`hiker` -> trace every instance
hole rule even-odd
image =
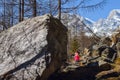
[[[79,62],[80,61],[80,57],[78,52],[79,51],[75,52],[74,59],[75,62]]]

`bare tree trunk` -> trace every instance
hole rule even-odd
[[[13,26],[14,22],[14,16],[13,12],[14,6],[14,0],[12,0],[11,4],[12,3],[11,7],[12,5],[12,9],[11,13],[12,17],[11,22],[11,26]]]
[[[22,10],[21,13],[22,11],[21,16],[21,21],[25,20],[24,19],[24,0],[22,0],[22,5],[21,3],[22,7],[21,5],[22,9],[21,7]]]
[[[6,0],[4,0],[4,8],[3,21],[3,30],[7,29],[7,27],[5,23],[6,23],[6,16],[5,18],[6,14]]]
[[[19,0],[19,22],[23,21],[24,19],[24,0]]]
[[[36,17],[37,15],[37,10],[36,5],[37,7],[36,0],[34,0],[33,3],[33,17]]]
[[[51,1],[52,0],[49,0],[49,5],[50,13],[49,11],[50,15],[52,15],[51,4],[52,6]]]
[[[13,12],[13,5],[12,8],[12,14],[11,12],[12,16],[11,26],[13,26],[14,20],[14,19],[13,15],[14,17]]]
[[[19,22],[21,22],[21,0],[19,0]]]
[[[58,17],[60,21],[61,19],[61,0],[58,0]]]

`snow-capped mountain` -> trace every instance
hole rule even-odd
[[[120,9],[115,9],[111,11],[108,17],[108,19],[120,20]]]
[[[74,14],[72,14],[62,13],[62,18],[61,16],[62,20],[62,22],[66,27],[67,25],[68,30],[71,32],[71,36],[78,35],[79,35],[81,31],[87,32],[86,33],[86,35],[90,35],[89,31],[88,31],[87,27],[91,27],[92,28],[94,21],[91,20],[87,18],[85,18],[81,16]]]
[[[94,32],[96,35],[101,36],[110,36],[112,33],[114,31],[119,28],[120,28],[120,9],[114,9],[116,10],[112,10],[106,19],[100,19],[96,22],[93,21],[87,18],[85,18],[81,16],[74,14],[69,14],[63,13],[62,16],[62,21],[64,25],[68,27],[68,30],[70,30],[72,35],[74,36],[75,35],[80,33],[80,31],[84,31],[82,30],[86,31],[87,36],[88,35],[92,35],[89,33],[91,33],[87,28],[87,27],[91,29],[93,33]]]
[[[93,24],[93,28],[96,29],[94,32],[95,33],[98,35],[102,35],[103,37],[103,35],[110,36],[114,30],[115,31],[118,27],[119,29],[120,23],[120,9],[115,9],[117,10],[112,10],[109,15],[106,19],[100,19],[96,22]]]

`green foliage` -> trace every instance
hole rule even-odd
[[[70,41],[70,47],[71,45],[70,49],[70,52],[73,53],[78,50],[79,47],[79,43],[77,38],[75,37]]]

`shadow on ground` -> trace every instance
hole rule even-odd
[[[96,79],[95,75],[102,71],[107,70],[111,69],[110,68],[107,64],[107,68],[106,65],[105,65],[100,67],[98,66],[93,66],[89,67],[91,66],[78,67],[73,70],[70,70],[66,72],[63,72],[59,71],[59,70],[52,74],[48,79],[49,80],[95,80]]]

